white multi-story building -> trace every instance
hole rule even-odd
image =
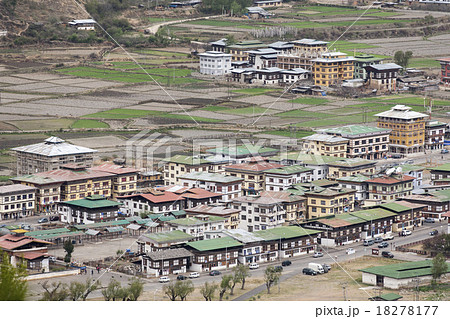
[[[232,176],[228,176],[216,173],[200,172],[190,172],[192,173],[185,174],[179,177],[179,184],[186,187],[192,188],[192,187],[205,189],[211,192],[222,194],[222,202],[230,202],[234,198],[239,197],[241,194],[242,183],[244,179],[239,177]]]
[[[11,219],[33,215],[35,211],[35,201],[36,199],[35,194],[37,188],[19,184],[13,184],[15,185],[0,186],[0,220],[4,220]]]
[[[278,198],[274,198],[270,196],[258,196],[250,195],[248,196],[242,196],[233,200],[233,208],[241,210],[240,218],[241,218],[238,228],[246,230],[250,232],[268,229],[280,226],[285,222],[285,218],[286,212],[283,207],[283,199]]]
[[[307,168],[301,165],[293,165],[291,166],[281,167],[279,168],[271,169],[265,172],[265,180],[266,190],[271,191],[280,191],[284,190],[288,188],[293,184],[311,182],[312,178],[313,168]]]
[[[196,240],[200,240],[218,238],[220,233],[225,229],[225,218],[220,217],[216,216],[202,215],[196,215],[195,217],[191,217],[183,218],[172,220],[166,222],[171,230],[179,230],[196,238]]]
[[[215,51],[206,51],[206,52],[198,54],[200,61],[200,73],[208,75],[223,75],[227,74],[231,72],[231,59],[232,55],[226,53]]]

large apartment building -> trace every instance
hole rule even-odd
[[[339,136],[335,136],[326,134],[314,134],[302,138],[303,144],[303,149],[309,153],[315,155],[329,156],[340,157],[346,157],[347,153],[347,149],[348,139]]]
[[[165,163],[164,170],[164,177],[165,185],[174,185],[178,183],[178,177],[187,173],[194,172],[208,172],[213,170],[211,162],[202,158],[194,156],[182,155],[175,155],[169,158],[164,159]]]
[[[341,82],[345,80],[353,79],[354,69],[354,58],[347,56],[347,54],[340,52],[327,52],[322,54],[321,58],[316,58],[311,60],[314,64],[312,69],[314,78],[314,84],[321,86],[328,86],[336,84]]]
[[[427,120],[425,126],[425,149],[431,149],[429,150],[438,149],[442,149],[444,146],[444,140],[447,124],[436,120]]]
[[[411,110],[411,108],[404,105],[396,105],[390,110],[380,113],[374,115],[378,117],[377,124],[378,128],[391,129],[390,137],[389,152],[396,153],[406,154],[422,152],[424,151],[425,132],[425,120],[428,116],[428,115],[417,112]]]
[[[115,175],[112,178],[112,198],[115,199],[119,196],[130,195],[134,193],[137,188],[137,184],[138,174],[139,170],[133,168],[112,164],[114,163],[103,163],[102,165],[96,166],[91,169],[94,171],[105,172],[110,173]]]
[[[405,175],[392,175],[390,176],[384,175],[367,180],[366,179],[366,183],[368,188],[368,200],[385,202],[393,201],[404,197],[411,194],[414,187],[413,185],[414,177]]]
[[[348,140],[346,157],[351,158],[361,158],[371,160],[380,159],[386,157],[389,149],[389,136],[392,130],[387,128],[373,127],[365,125],[348,125],[346,126],[341,126],[333,128],[319,130],[321,131],[318,132],[330,135],[339,136]]]
[[[24,185],[18,184],[13,185],[0,186],[0,220],[16,219],[32,215],[36,212],[35,211],[36,206],[35,203],[36,199],[35,196],[36,188]]]
[[[227,48],[229,52],[232,56],[232,61],[248,61],[248,51],[251,50],[262,48],[266,47],[266,45],[260,41],[258,40],[249,40],[245,41],[242,41],[232,45],[228,45]]]
[[[397,86],[397,82],[398,72],[403,68],[395,63],[387,63],[385,64],[375,64],[366,66],[365,69],[367,73],[368,83],[369,87],[378,91],[383,92],[391,92],[396,90]]]
[[[57,137],[50,137],[43,142],[35,144],[13,148],[12,150],[16,152],[17,160],[17,175],[33,174],[58,169],[67,164],[73,163],[85,166],[86,167],[91,167],[93,163],[93,154],[98,151],[89,148],[78,146],[68,143]]]
[[[327,188],[317,187],[315,189],[305,192],[304,195],[307,199],[306,205],[307,209],[306,215],[308,219],[318,218],[320,217],[345,213],[350,212],[354,210],[356,190],[352,189],[331,187]]]

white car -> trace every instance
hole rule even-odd
[[[198,278],[200,276],[198,272],[193,272],[189,274],[189,278]]]
[[[249,269],[258,269],[259,268],[259,264],[255,263],[250,263],[249,265]]]
[[[170,278],[167,276],[163,276],[159,278],[159,282],[161,283],[165,283],[170,282]]]
[[[403,236],[407,236],[412,234],[413,233],[409,230],[403,230],[402,233]]]
[[[349,254],[354,254],[355,253],[355,249],[353,248],[347,248],[346,253]]]

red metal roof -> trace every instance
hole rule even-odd
[[[30,243],[39,243],[51,245],[52,243],[45,241],[37,239],[31,237],[23,236],[6,235],[1,237],[0,238],[0,248],[7,250],[13,250],[26,245]],[[19,238],[19,240],[16,239]]]
[[[211,192],[200,188],[193,188],[191,189],[190,189],[181,195],[181,196],[185,198],[189,198],[200,199],[213,197],[222,196],[222,194],[216,193]]]
[[[232,168],[230,169],[235,169],[251,171],[263,171],[271,169],[283,167],[284,166],[280,164],[270,163],[263,162],[265,163],[254,163],[256,164],[248,163],[244,163],[231,165],[225,166],[225,169]]]
[[[130,167],[126,167],[119,165],[118,165],[111,163],[104,163],[100,165],[93,167],[92,170],[106,172],[115,174],[119,174],[136,173],[140,171],[138,170]]]
[[[396,178],[389,176],[387,176],[377,177],[366,181],[366,183],[388,184],[393,184],[410,181],[414,180],[415,178],[410,176],[404,175],[403,174],[400,178]]]
[[[50,171],[37,173],[36,172],[36,176],[46,177],[50,177],[57,180],[64,181],[73,181],[85,179],[104,177],[114,176],[115,175],[110,173],[99,171],[97,171],[90,169],[74,170],[68,169],[58,169]]]
[[[47,255],[48,254],[44,252],[34,251],[28,251],[30,252],[25,252],[15,253],[16,256],[29,260],[33,260]]]

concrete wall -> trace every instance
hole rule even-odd
[[[77,269],[70,270],[57,272],[50,272],[32,275],[26,277],[25,280],[29,281],[34,280],[38,280],[52,278],[60,277],[65,276],[77,275],[80,273],[80,269],[77,268]]]

